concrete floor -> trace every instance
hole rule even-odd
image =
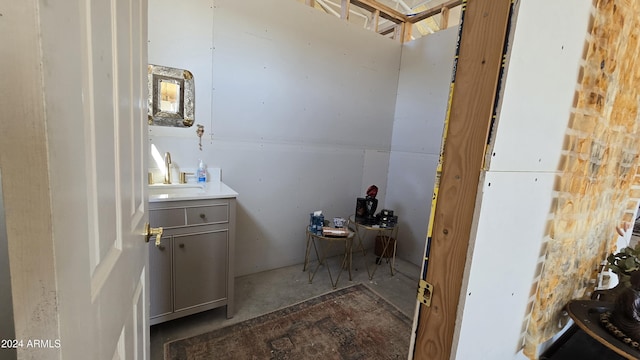
[[[332,288],[326,268],[322,265],[309,285],[308,272],[302,272],[303,264],[301,264],[235,278],[235,299],[236,313],[232,319],[226,319],[226,311],[224,307],[155,325],[151,327],[151,360],[163,360],[163,344],[169,341],[192,336],[213,330],[267,313],[331,291]],[[384,259],[375,272],[373,279],[369,280],[365,262],[370,266],[370,272],[375,265],[376,256],[369,250],[366,256],[353,252],[352,281],[349,281],[348,273],[344,270],[336,287],[340,288],[360,283],[364,283],[412,318],[415,310],[418,282],[420,270],[418,266],[399,259],[395,263],[395,275],[391,277],[389,265]],[[329,258],[329,265],[335,280],[335,271],[339,270],[339,257]]]

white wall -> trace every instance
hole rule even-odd
[[[193,73],[195,80],[195,115],[196,123],[203,124],[209,129],[211,114],[212,67],[213,41],[213,0],[197,0],[181,1],[178,5],[175,1],[165,0],[148,0],[148,62],[152,64],[187,69]],[[195,128],[172,128],[156,126],[149,126],[149,133],[153,136],[172,136],[193,137],[195,133]],[[193,167],[197,167],[197,162],[193,161]]]
[[[211,167],[221,167],[223,181],[239,192],[236,271],[238,276],[302,262],[305,243],[304,229],[311,211],[323,210],[328,217],[350,215],[355,209],[355,201],[372,183],[380,187],[379,208],[384,205],[399,67],[401,46],[396,42],[290,0],[245,1],[215,0],[215,7],[211,1],[190,0],[179,4],[166,0],[150,0],[149,62],[188,69],[194,73],[196,88],[196,124],[204,124],[208,136],[203,139],[203,152],[199,151],[194,128],[185,129],[150,127],[150,140],[161,152],[170,151],[175,164],[183,170],[194,169],[200,157]],[[165,29],[167,22],[158,21],[161,17],[189,25]]]
[[[387,208],[392,209],[399,217],[398,256],[419,266],[422,264],[436,168],[439,156],[444,122],[452,74],[458,28],[449,28],[407,43],[403,47],[388,175],[385,203]]]
[[[531,290],[553,196],[553,188],[561,159],[562,143],[568,123],[592,2],[577,0],[558,2],[551,0],[521,0],[519,6],[511,50],[508,57],[507,70],[493,143],[488,170],[483,173],[476,209],[476,219],[468,256],[468,261],[461,296],[453,353],[456,359],[506,359],[523,358],[523,354],[517,352]],[[539,25],[544,17],[544,26]]]

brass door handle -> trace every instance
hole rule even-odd
[[[151,228],[149,223],[145,223],[145,231],[143,235],[145,235],[145,242],[149,242],[151,237],[155,235],[156,237],[155,245],[160,247],[161,241],[161,237],[163,233],[163,228],[161,227],[155,228]]]

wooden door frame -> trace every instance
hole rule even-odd
[[[443,146],[434,195],[435,206],[432,210],[432,224],[429,229],[427,252],[425,262],[426,281],[433,286],[430,307],[420,303],[413,359],[448,360],[452,354],[462,286],[481,172],[484,165],[485,154],[494,113],[498,84],[503,64],[503,55],[508,28],[512,0],[469,0],[463,2],[463,16],[450,97],[450,102],[443,137]]]
[[[26,347],[29,339],[60,339],[59,322],[57,312],[59,297],[57,292],[51,202],[51,188],[49,166],[46,110],[44,100],[43,69],[43,53],[47,51],[41,47],[39,1],[2,1],[0,28],[0,41],[7,50],[0,58],[0,75],[4,81],[0,88],[0,107],[4,110],[0,122],[0,163],[4,201],[9,264],[10,268],[15,339],[24,341],[16,350],[18,358],[60,358],[60,348]]]

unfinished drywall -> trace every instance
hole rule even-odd
[[[458,28],[451,28],[421,38],[403,45],[394,124],[387,184],[387,193],[384,202],[387,208],[394,210],[399,217],[398,256],[419,266],[422,264],[432,193],[424,190],[433,188],[436,168],[440,152],[442,134],[453,68],[453,61],[458,33]]]
[[[194,77],[195,93],[195,123],[205,125],[205,131],[210,134],[211,114],[212,65],[213,43],[213,16],[214,0],[197,0],[181,1],[178,5],[175,1],[165,0],[148,0],[148,63],[152,64],[190,70]],[[195,128],[176,128],[156,126],[149,126],[150,136],[193,137],[195,133]]]
[[[253,142],[272,142],[340,147],[359,147],[389,150],[393,114],[398,77],[400,46],[369,31],[354,27],[334,17],[286,0],[266,1],[217,1],[214,14],[213,101],[213,137]]]
[[[354,26],[304,5],[290,0],[246,1],[217,0],[214,4],[212,19],[203,2],[183,17],[196,24],[211,24],[209,29],[197,29],[201,34],[192,38],[191,27],[171,29],[202,56],[185,56],[171,66],[197,69],[205,64],[211,67],[211,92],[198,92],[198,74],[194,73],[196,81],[196,114],[201,106],[210,107],[209,118],[196,118],[196,123],[203,123],[209,137],[203,138],[203,151],[199,150],[195,129],[179,129],[150,127],[151,141],[161,152],[171,151],[173,163],[183,171],[195,168],[200,157],[211,167],[221,167],[223,181],[239,192],[236,255],[235,269],[238,276],[303,262],[306,228],[311,210],[323,210],[327,217],[348,216],[355,211],[355,198],[363,196],[367,185],[375,184],[381,188],[379,208],[384,205],[401,48],[398,42]],[[149,58],[161,64],[165,52],[173,50],[150,41]],[[163,0],[150,0],[149,8],[170,14],[177,3]],[[211,46],[213,50],[210,58],[205,54]],[[208,37],[202,34],[212,34],[212,46]]]
[[[468,286],[463,286],[461,297],[464,298],[462,320],[459,330],[456,359],[474,359],[476,354],[482,354],[482,358],[491,359],[513,359],[517,351],[526,307],[530,296],[531,282],[536,269],[541,240],[544,236],[548,210],[555,177],[553,173],[508,172],[487,172],[483,180],[482,191],[478,199],[481,206],[470,265]]]
[[[443,129],[451,81],[458,29],[451,28],[421,38],[403,45],[394,125],[389,165],[388,188],[385,205],[397,213],[400,226],[398,238],[398,256],[419,266],[422,266],[424,243],[426,238],[433,185],[439,156]]]
[[[454,341],[454,354],[457,359],[475,359],[480,353],[482,358],[499,359],[514,359],[523,357],[519,350],[523,343],[522,334],[531,297],[536,295],[532,283],[541,265],[539,261],[542,245],[548,236],[549,213],[554,203],[554,189],[563,152],[563,140],[567,126],[592,3],[578,0],[556,2],[549,0],[524,0],[517,3],[515,21],[512,25],[510,46],[491,147],[488,151],[486,170],[481,177],[481,190],[476,203],[475,220],[467,261],[459,308],[459,318]],[[557,328],[557,319],[549,320],[546,325]],[[540,18],[545,18],[545,26],[540,26]]]

